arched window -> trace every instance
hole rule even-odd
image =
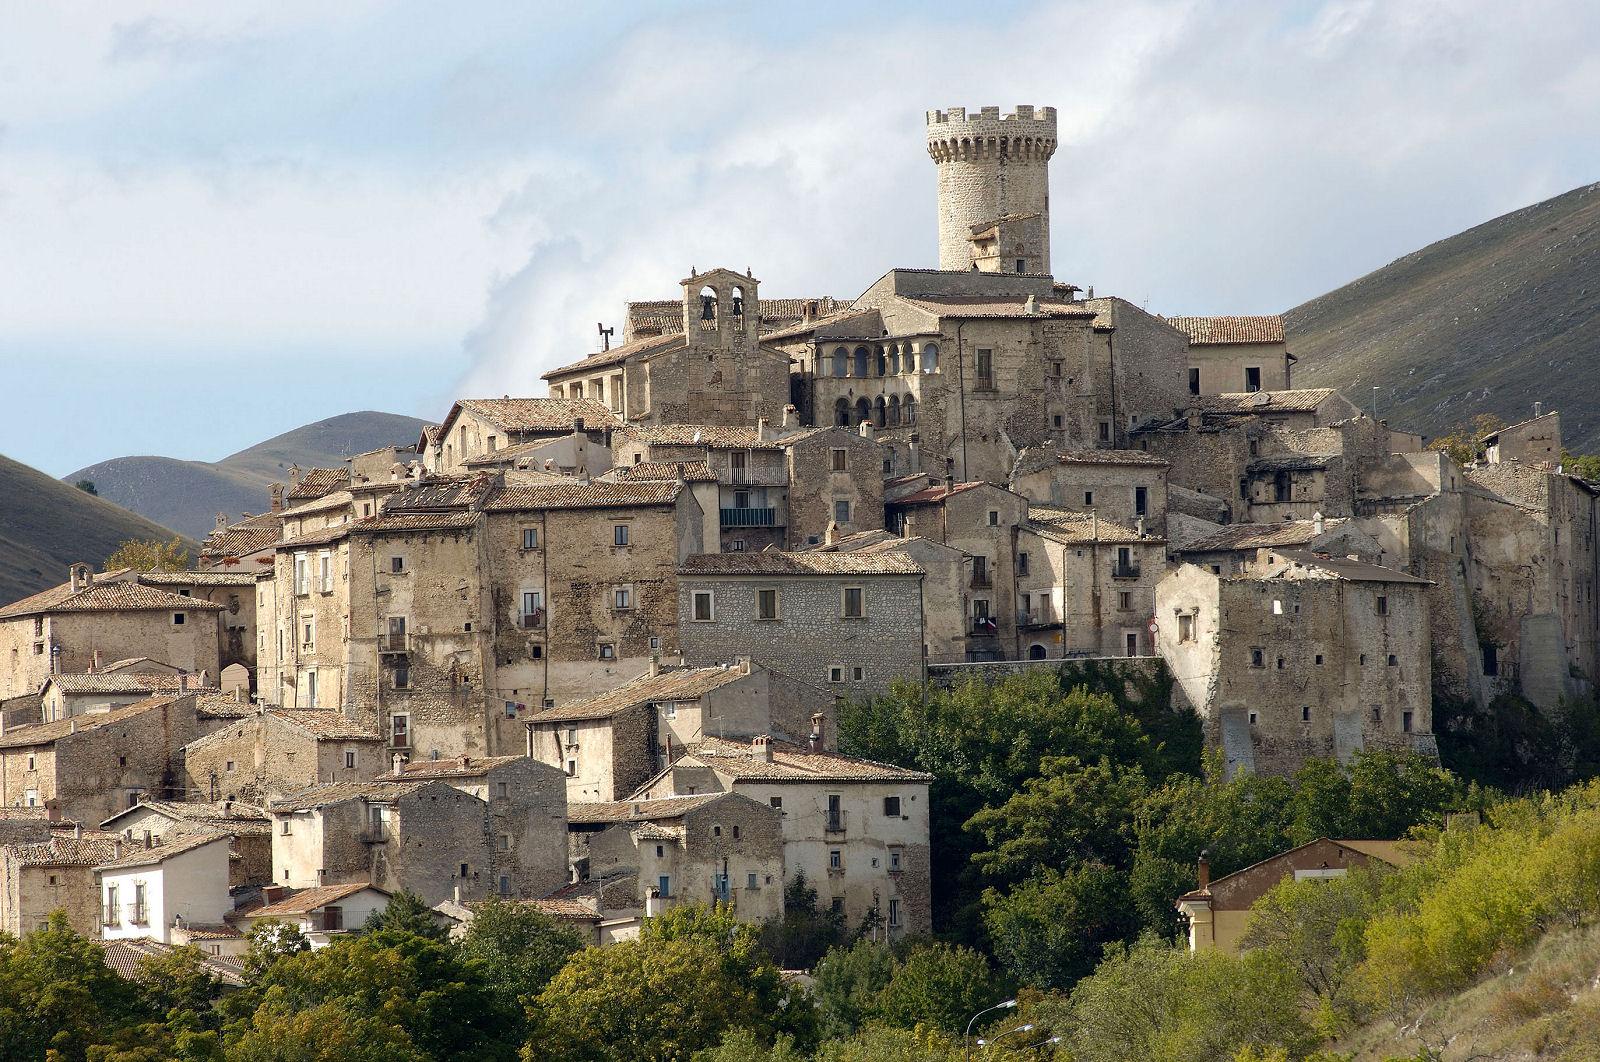
[[[731,315],[737,317],[743,315],[744,309],[744,294],[742,286],[736,286],[732,289],[731,304]]]
[[[881,378],[887,374],[887,358],[885,350],[882,346],[878,346],[876,352],[876,375]]]
[[[850,408],[848,400],[842,397],[836,400],[835,405],[835,415],[834,419],[837,426],[846,427],[850,427]]]
[[[860,378],[865,378],[868,374],[868,365],[869,351],[865,346],[857,347],[854,353],[854,360],[853,375]]]
[[[915,397],[909,394],[905,396],[902,408],[902,422],[907,426],[916,424],[915,415]]]
[[[887,412],[887,424],[890,426],[899,426],[901,422],[901,405],[899,396],[892,396],[889,400]]]
[[[923,348],[921,354],[920,371],[924,373],[932,373],[938,370],[939,349],[936,343],[926,343]]]
[[[704,322],[715,322],[717,318],[718,297],[716,291],[708,285],[703,287],[700,294],[701,306],[700,320]]]
[[[886,427],[887,417],[887,407],[885,398],[879,395],[874,404],[873,420],[876,427],[881,428]]]
[[[1040,644],[1035,643],[1030,645],[1028,652],[1029,659],[1038,660],[1046,659],[1046,647]]]
[[[855,409],[855,427],[861,423],[870,421],[872,415],[871,406],[867,398],[863,397],[856,402]]]
[[[902,359],[902,350],[901,346],[897,344],[892,347],[890,355],[890,373],[897,376],[901,373]]]
[[[832,376],[840,378],[847,376],[848,372],[848,351],[843,347],[837,347],[832,357]]]

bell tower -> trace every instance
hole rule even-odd
[[[721,267],[702,273],[692,270],[690,276],[680,282],[683,290],[683,318],[685,341],[689,347],[715,348],[727,351],[747,351],[755,349],[758,343],[760,313],[757,292],[759,282],[748,271],[743,275]]]
[[[939,269],[1036,274],[1050,272],[1048,163],[1057,146],[1056,108],[1021,105],[1003,117],[998,107],[985,107],[971,115],[964,107],[926,112],[926,147],[938,170]]]

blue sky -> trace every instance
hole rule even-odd
[[[1600,4],[1558,0],[1511,10],[1501,2],[1096,2],[970,4],[548,4],[326,2],[0,3],[0,358],[6,413],[0,451],[56,474],[130,452],[211,460],[307,421],[361,408],[438,418],[457,394],[541,393],[540,372],[593,350],[595,321],[618,324],[625,299],[671,297],[691,265],[754,269],[766,295],[854,295],[890,266],[935,263],[934,174],[922,144],[922,113],[930,107],[1032,104],[1059,107],[1061,144],[1052,166],[1054,272],[1166,313],[1277,312],[1481,220],[1600,178]]]

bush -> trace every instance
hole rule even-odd
[[[971,1016],[1005,998],[1005,993],[987,959],[973,949],[945,944],[926,944],[915,947],[897,966],[878,998],[877,1010],[887,1024],[909,1030],[921,1025],[958,1034],[963,1032]]]

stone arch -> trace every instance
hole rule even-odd
[[[852,375],[864,379],[868,374],[868,366],[869,352],[866,346],[858,346],[854,352],[854,364],[852,370]]]
[[[887,415],[886,422],[888,426],[899,426],[901,422],[901,404],[899,396],[895,395],[890,397],[887,409]]]
[[[1039,643],[1031,643],[1028,649],[1028,658],[1032,660],[1039,660],[1046,659],[1047,655],[1047,650],[1045,646]]]
[[[876,349],[875,363],[876,375],[881,378],[888,374],[887,357],[885,348],[880,344]]]
[[[873,421],[876,427],[881,428],[885,427],[887,423],[887,404],[884,396],[879,395],[874,402],[873,411]]]
[[[731,315],[737,317],[742,316],[744,311],[744,304],[745,296],[743,287],[736,284],[732,289],[731,294]]]
[[[923,345],[920,360],[920,371],[924,373],[932,373],[938,371],[939,349],[938,344],[930,342]]]
[[[850,427],[850,405],[847,398],[841,397],[836,400],[834,410],[834,421],[837,426]]]
[[[841,346],[836,348],[832,356],[832,370],[831,375],[837,378],[842,378],[848,376],[848,367],[849,355],[847,349]]]
[[[872,416],[871,404],[866,397],[862,397],[855,403],[855,424],[858,425],[863,422],[870,421]]]
[[[701,310],[699,319],[703,322],[715,322],[717,317],[719,297],[717,291],[709,285],[704,285],[700,292]]]
[[[916,412],[916,401],[913,395],[907,394],[904,399],[901,411],[902,423],[908,426],[916,424],[915,416]]]

